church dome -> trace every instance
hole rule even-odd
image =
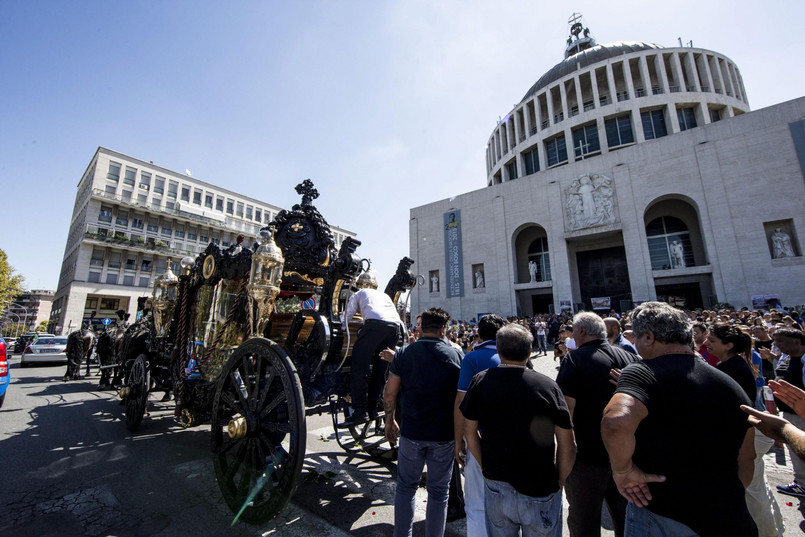
[[[615,57],[636,52],[655,49],[662,49],[663,47],[659,45],[635,41],[621,41],[608,44],[594,46],[578,52],[558,63],[539,78],[537,82],[530,88],[521,101],[525,101],[545,87],[577,70],[580,70],[590,65]]]

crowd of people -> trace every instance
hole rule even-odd
[[[445,533],[452,474],[463,466],[467,536],[562,535],[562,491],[568,502],[568,526],[571,536],[601,535],[601,509],[606,504],[616,536],[684,535],[779,536],[785,531],[779,506],[764,474],[763,456],[777,441],[788,444],[794,475],[791,485],[777,486],[777,493],[805,499],[805,387],[803,322],[797,311],[707,310],[685,311],[660,302],[645,302],[626,314],[585,312],[504,319],[491,313],[471,322],[451,321],[448,313],[436,307],[421,312],[408,344],[398,349],[379,349],[373,363],[390,362],[383,400],[386,439],[399,447],[394,536],[412,535],[415,492],[426,466],[428,499],[425,526],[428,537]],[[558,372],[555,380],[534,371],[530,361],[552,350]]]

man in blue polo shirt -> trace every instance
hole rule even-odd
[[[486,528],[484,502],[484,478],[480,467],[470,451],[466,449],[463,433],[464,417],[459,407],[464,398],[473,377],[479,373],[500,364],[495,341],[498,330],[505,325],[505,321],[497,315],[489,314],[481,317],[478,323],[478,334],[482,342],[474,347],[473,351],[466,354],[461,363],[461,370],[456,393],[454,411],[455,442],[454,455],[457,462],[465,467],[465,511],[467,518],[467,537],[486,537]],[[466,455],[466,465],[464,460]]]

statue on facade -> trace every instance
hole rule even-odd
[[[438,293],[439,291],[439,279],[437,274],[433,273],[431,277],[431,292],[434,293]]]
[[[529,283],[536,283],[537,279],[537,272],[538,268],[536,262],[532,260],[530,260],[528,266],[529,267],[530,281]]]
[[[686,264],[684,258],[684,249],[682,244],[680,240],[675,240],[670,243],[671,265],[672,268],[685,268]]]
[[[599,225],[615,223],[614,197],[614,187],[611,179],[602,175],[594,174],[585,174],[577,179],[568,187],[565,204],[568,227],[570,231]]]
[[[475,271],[474,277],[475,275],[475,288],[483,288],[485,287],[485,283],[483,271],[479,268]]]
[[[773,259],[792,257],[796,256],[790,236],[778,226],[771,235],[772,246],[773,248]]]

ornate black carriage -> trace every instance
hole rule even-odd
[[[305,415],[330,411],[339,445],[348,450],[359,449],[376,456],[394,456],[390,446],[384,443],[379,420],[346,430],[350,433],[339,434],[338,424],[348,415],[349,351],[359,325],[344,326],[339,317],[366,263],[355,253],[360,241],[347,237],[337,252],[330,228],[312,202],[318,195],[309,179],[296,187],[303,200],[289,211],[281,211],[267,228],[260,232],[264,242],[250,246],[240,243],[223,250],[211,243],[196,259],[184,258],[180,275],[174,275],[170,269],[155,282],[153,297],[144,302],[139,320],[127,330],[117,355],[125,385],[121,389],[127,427],[133,431],[139,427],[147,408],[150,391],[173,393],[176,402],[175,414],[184,427],[211,423],[211,445],[218,484],[229,507],[248,523],[264,523],[283,510],[293,493],[302,468],[306,445]],[[395,301],[416,283],[409,258],[403,258],[385,291]],[[306,306],[291,314],[277,311],[277,303],[290,300],[302,302]]]

